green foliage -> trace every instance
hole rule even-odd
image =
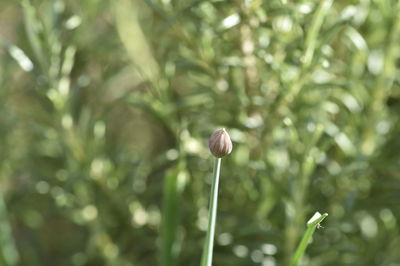
[[[221,171],[219,202],[213,265],[288,265],[302,234],[306,220],[316,211],[329,213],[323,228],[318,231],[303,257],[304,265],[398,265],[400,244],[399,228],[400,156],[400,72],[400,2],[391,0],[337,1],[238,0],[224,1],[127,0],[111,1],[33,0],[7,1],[0,1],[0,193],[6,204],[0,206],[0,262],[5,265],[53,265],[117,265],[199,265],[206,227],[212,160],[207,147],[207,138],[216,129],[226,126],[234,143],[233,153],[224,159]]]

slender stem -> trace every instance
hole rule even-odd
[[[318,34],[323,24],[324,19],[328,13],[333,1],[331,0],[326,0],[322,2],[321,2],[314,17],[307,35],[306,40],[306,44],[307,50],[306,48],[304,59],[304,65],[307,67],[311,64],[312,60],[316,47],[318,38]]]
[[[218,194],[219,176],[220,172],[221,158],[216,158],[214,164],[212,179],[212,183],[210,199],[210,203],[208,219],[208,229],[201,262],[201,266],[211,266],[212,264],[213,249],[215,229],[217,209]]]
[[[319,223],[323,221],[328,215],[327,213],[322,214],[322,215],[318,212],[316,212],[312,218],[307,222],[307,228],[303,236],[290,265],[293,266],[297,266],[299,263],[306,249],[315,230]]]

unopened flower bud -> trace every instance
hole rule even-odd
[[[210,136],[209,141],[209,148],[211,152],[215,157],[220,158],[231,153],[232,149],[232,143],[230,138],[228,134],[224,128],[221,129],[216,131]]]

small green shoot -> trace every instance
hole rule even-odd
[[[296,251],[294,256],[290,265],[295,266],[299,265],[299,264],[304,253],[307,247],[316,228],[319,228],[320,224],[328,215],[327,213],[322,214],[322,215],[318,212],[317,211],[307,223],[307,228]]]

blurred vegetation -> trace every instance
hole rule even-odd
[[[199,265],[206,226],[212,159],[207,148],[207,138],[218,127],[226,127],[234,142],[233,152],[222,163],[214,265],[287,265],[305,228],[306,222],[315,211],[329,212],[322,229],[318,229],[303,261],[305,265],[400,265],[400,153],[400,2],[392,0],[333,1],[189,0],[102,0],[1,0],[0,5],[0,264],[8,266],[79,265],[96,266],[107,265],[126,266],[141,265],[190,266]]]

